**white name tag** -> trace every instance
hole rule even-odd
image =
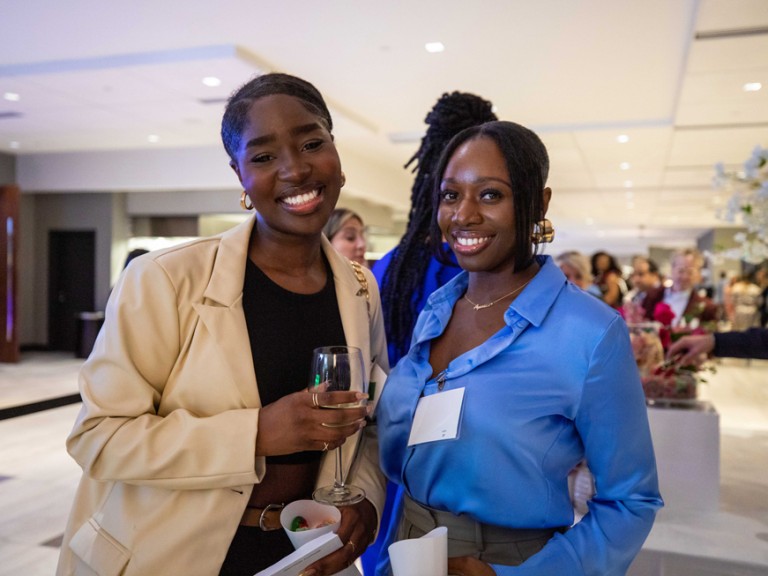
[[[417,445],[423,443],[436,441],[454,439],[458,437],[459,425],[463,402],[464,388],[460,388],[422,397],[418,402],[407,446]]]
[[[383,369],[377,363],[373,363],[371,370],[371,373],[369,379],[368,393],[369,395],[368,404],[373,405],[374,409],[386,380],[387,376]]]

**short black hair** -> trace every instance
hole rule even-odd
[[[221,126],[221,136],[224,147],[231,160],[235,160],[236,152],[240,144],[240,139],[246,127],[248,110],[255,101],[262,97],[279,94],[292,96],[300,100],[307,109],[321,118],[330,133],[333,127],[331,115],[321,94],[312,84],[298,77],[283,73],[269,73],[255,77],[245,84],[232,94],[228,100],[223,116]]]
[[[549,158],[545,145],[535,133],[522,125],[506,121],[495,121],[472,127],[462,131],[451,140],[442,153],[435,175],[433,194],[434,214],[438,212],[440,183],[448,163],[456,150],[467,141],[480,138],[488,138],[494,141],[505,159],[512,189],[515,210],[516,244],[514,259],[514,271],[521,271],[528,267],[537,253],[540,245],[532,242],[533,225],[544,218],[544,192],[549,172]],[[447,255],[442,251],[440,241],[442,235],[436,219],[434,219],[431,232],[433,246],[438,247],[437,257],[447,261]]]

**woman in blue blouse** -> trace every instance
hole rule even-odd
[[[552,191],[545,187],[549,164],[546,149],[535,133],[511,122],[491,122],[459,133],[445,149],[437,173],[435,238],[445,237],[464,271],[430,297],[416,324],[412,348],[391,373],[378,406],[381,464],[388,478],[402,485],[407,496],[398,538],[415,538],[442,524],[449,527],[449,573],[465,575],[595,575],[624,574],[650,531],[657,510],[662,506],[643,394],[624,321],[616,312],[568,282],[551,257],[536,255],[541,243],[551,240],[552,230],[546,214]],[[574,519],[567,483],[568,472],[584,458],[595,476],[596,492],[582,521],[569,529]]]

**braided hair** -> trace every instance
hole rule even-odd
[[[404,166],[406,168],[415,163],[413,170],[416,174],[411,193],[411,206],[406,230],[393,254],[382,281],[381,294],[386,332],[399,357],[407,352],[418,311],[417,304],[423,298],[424,280],[433,250],[429,241],[430,225],[434,218],[432,195],[435,168],[444,147],[452,137],[463,129],[497,119],[490,102],[473,94],[455,91],[443,94],[425,118],[428,128],[419,148]]]

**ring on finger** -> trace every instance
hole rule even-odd
[[[324,452],[328,451],[329,447],[329,443],[328,442],[324,442],[323,451]]]
[[[356,551],[356,546],[354,542],[351,540],[350,540],[346,543],[352,547],[352,551],[354,555]]]
[[[313,393],[312,395],[312,399],[313,407],[315,408],[319,408],[319,402],[318,404],[317,394]]]

